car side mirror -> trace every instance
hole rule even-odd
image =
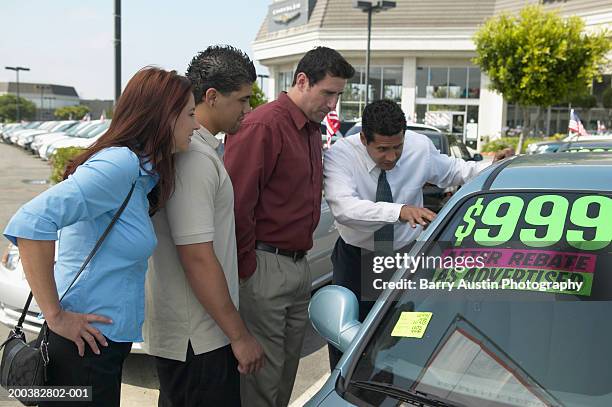
[[[481,161],[483,160],[483,156],[479,153],[475,153],[472,157],[472,161]]]
[[[321,288],[315,294],[310,301],[309,308],[309,316],[315,330],[331,344],[342,352],[345,352],[359,331],[361,324],[358,320],[359,310],[359,305],[356,297],[353,292],[344,287],[332,285]]]

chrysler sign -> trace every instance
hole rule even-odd
[[[302,25],[308,22],[309,14],[315,2],[314,0],[284,0],[286,1],[276,2],[269,6],[269,21],[268,30],[271,32]]]

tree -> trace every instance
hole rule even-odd
[[[16,109],[17,109],[16,103],[17,99],[16,95],[10,94],[0,95],[0,121],[15,122],[17,119]],[[35,119],[36,107],[34,103],[20,96],[19,101],[20,119],[29,120]]]
[[[59,108],[54,111],[54,116],[61,120],[78,120],[83,118],[86,114],[90,112],[89,107],[82,105],[78,105],[74,106],[67,106]]]
[[[516,16],[505,13],[491,18],[479,29],[474,38],[477,56],[474,60],[488,76],[491,82],[490,88],[502,94],[507,102],[519,105],[523,111],[523,131],[520,136],[517,151],[521,151],[524,138],[528,135],[535,122],[530,120],[529,107],[538,107],[538,115],[546,107],[570,99],[577,94],[584,94],[587,87],[591,85],[594,78],[599,78],[607,61],[605,56],[612,48],[607,31],[589,34],[584,33],[584,23],[581,18],[574,16],[564,19],[554,12],[545,11],[541,5],[527,6]]]
[[[252,95],[250,99],[250,104],[251,108],[255,109],[257,107],[263,104],[267,103],[267,100],[264,93],[256,82],[253,82],[252,89]]]

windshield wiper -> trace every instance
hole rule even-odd
[[[411,404],[418,403],[417,405],[423,405],[437,407],[465,407],[462,405],[452,404],[445,400],[423,392],[399,388],[389,384],[375,381],[353,381],[349,384],[359,388],[385,394],[401,401],[411,403]]]

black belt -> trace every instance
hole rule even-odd
[[[294,262],[296,262],[306,256],[307,251],[303,250],[296,250],[298,251],[280,249],[262,242],[256,242],[256,249],[292,258]]]

